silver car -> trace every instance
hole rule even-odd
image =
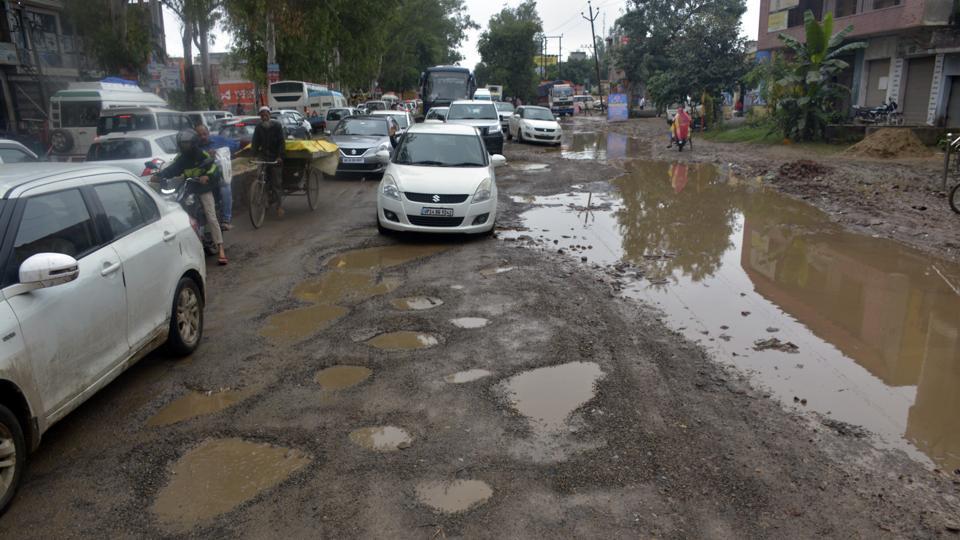
[[[492,101],[465,100],[453,102],[450,106],[446,119],[446,123],[463,124],[473,126],[479,131],[490,154],[502,154],[503,150],[504,138],[499,114],[495,105]]]
[[[337,175],[348,174],[375,175],[383,174],[384,164],[375,157],[378,151],[391,151],[397,140],[399,128],[395,119],[390,116],[352,116],[341,120],[332,134],[330,139],[339,146],[340,156],[340,162],[337,169]]]

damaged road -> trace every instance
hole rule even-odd
[[[151,355],[46,434],[15,503],[0,521],[0,536],[24,538],[125,536],[178,537],[494,538],[513,537],[927,537],[946,536],[960,521],[957,498],[960,476],[918,452],[856,433],[858,422],[815,412],[781,397],[793,384],[777,387],[723,351],[816,379],[823,374],[814,365],[840,362],[825,352],[833,345],[783,308],[744,281],[727,282],[749,244],[763,269],[796,251],[777,252],[783,206],[755,208],[748,192],[730,188],[711,166],[687,168],[685,182],[670,174],[672,163],[621,163],[587,144],[591,123],[577,119],[562,149],[507,144],[508,166],[500,171],[500,239],[380,238],[374,226],[376,182],[327,179],[317,213],[308,213],[305,201],[291,201],[285,221],[270,220],[258,231],[240,223],[228,237],[231,266],[211,269],[205,341],[194,357],[181,361]],[[792,203],[787,230],[821,256],[836,232],[810,222],[801,203]],[[798,344],[798,354],[752,351],[754,340],[775,338]],[[716,291],[725,308],[707,315],[695,300]],[[692,199],[669,211],[670,194],[699,193],[707,208]],[[648,156],[642,141],[626,139],[623,156]],[[766,233],[769,243],[754,242],[750,229]],[[805,270],[808,284],[825,258]],[[808,226],[827,240],[814,244]],[[645,231],[622,223],[650,225]]]

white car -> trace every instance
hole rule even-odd
[[[374,116],[391,116],[396,120],[399,126],[399,133],[401,134],[405,132],[415,123],[413,117],[409,112],[401,110],[391,110],[387,111],[374,111],[369,115]]]
[[[313,129],[312,125],[304,114],[294,109],[281,109],[277,112],[279,112],[295,116],[302,126],[303,126],[307,133],[311,133]]]
[[[165,164],[173,160],[177,153],[177,131],[164,130],[160,131],[152,131],[134,132],[129,134],[113,133],[97,138],[88,150],[86,161],[123,168],[145,181]]]
[[[492,233],[495,226],[497,203],[497,188],[494,168],[506,163],[506,159],[500,154],[488,155],[479,132],[471,126],[451,124],[418,124],[410,128],[392,155],[386,151],[377,152],[377,157],[387,165],[378,190],[377,209],[378,228],[383,235],[391,231],[404,231],[438,233]]]
[[[560,146],[562,137],[562,128],[549,108],[535,106],[522,106],[518,108],[510,119],[508,133],[508,139],[516,138],[520,142],[545,142]]]
[[[174,355],[188,355],[197,348],[202,338],[205,279],[204,251],[186,213],[178,205],[160,198],[134,176],[118,168],[80,164],[29,163],[0,167],[0,216],[4,232],[1,249],[4,255],[0,303],[0,404],[0,512],[10,502],[23,475],[28,453],[37,447],[44,432],[149,352],[163,345]]]
[[[449,110],[449,107],[434,107],[429,110],[425,116],[424,123],[444,123],[446,119],[447,114]]]

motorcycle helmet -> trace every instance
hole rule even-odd
[[[177,136],[177,144],[179,152],[186,155],[192,155],[196,153],[200,145],[200,139],[198,133],[192,128],[180,130]]]

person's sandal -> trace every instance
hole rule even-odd
[[[224,256],[218,258],[218,264],[222,266],[227,265],[229,261],[228,260],[226,256]]]

